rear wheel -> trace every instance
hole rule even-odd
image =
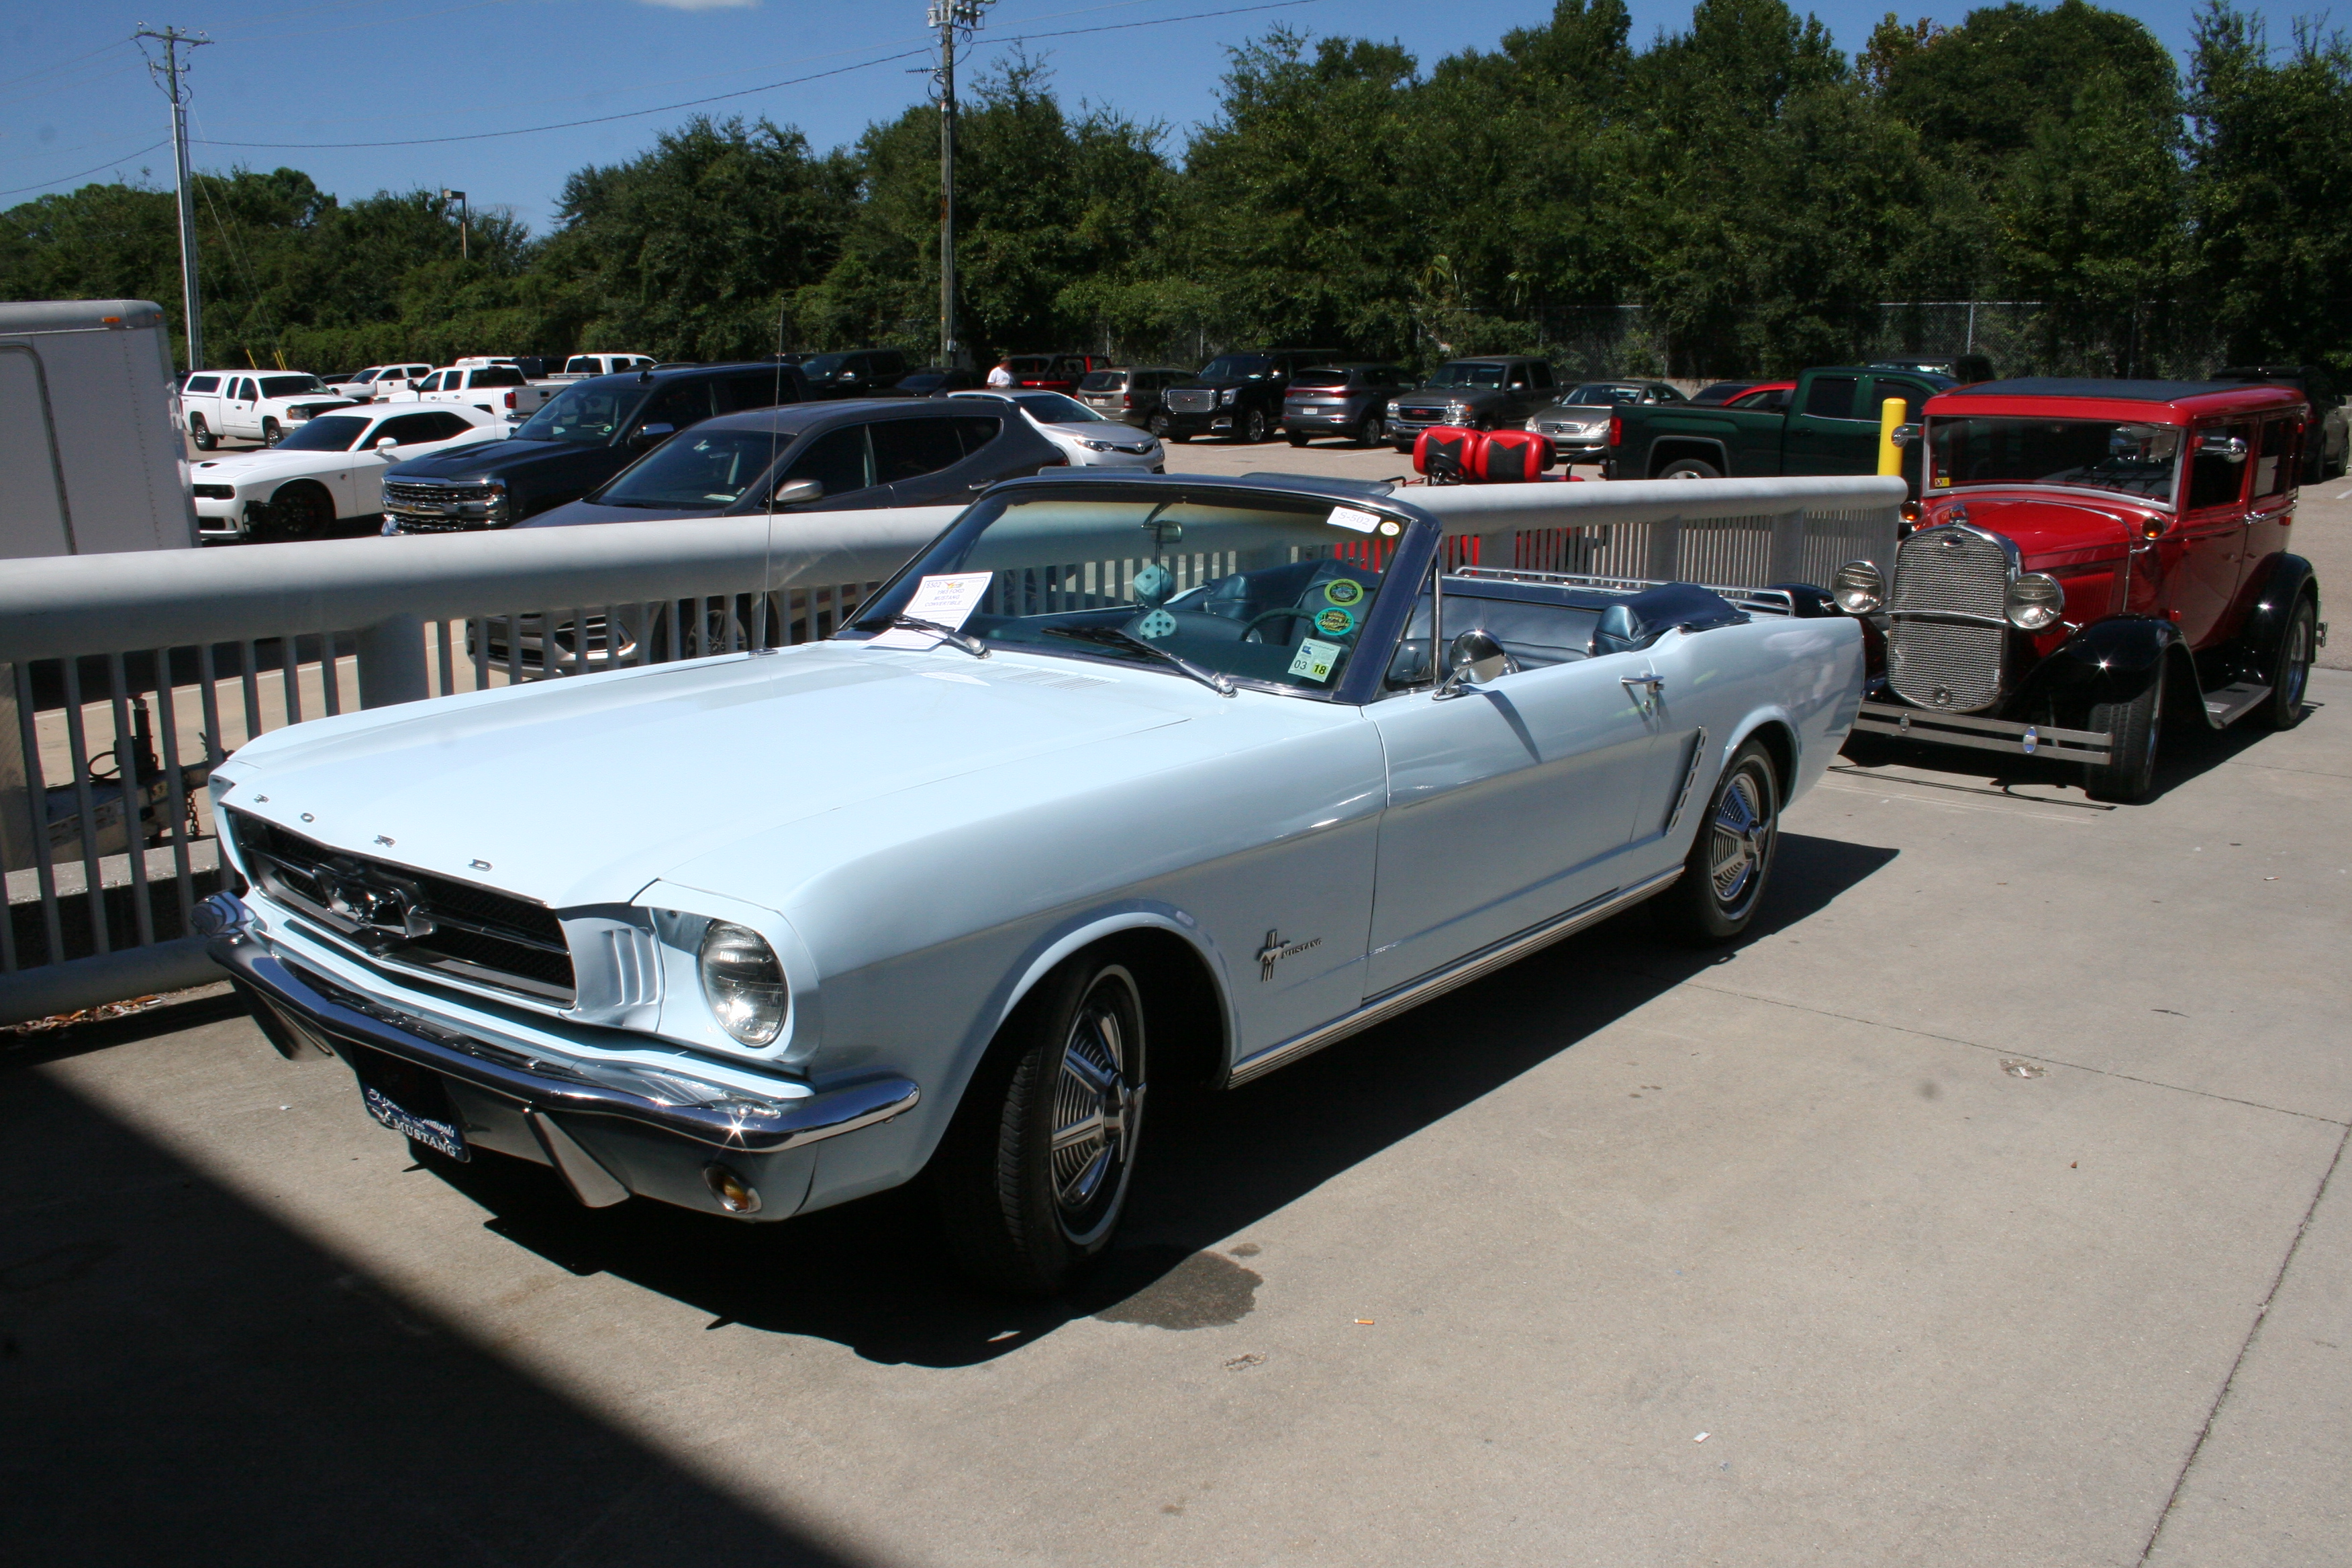
[[[1696,944],[1717,944],[1735,939],[1749,926],[1768,884],[1777,846],[1779,784],[1771,759],[1763,743],[1750,739],[1733,756],[1715,785],[1680,879],[1660,902],[1660,912],[1677,935]]]
[[[1722,478],[1721,472],[1712,465],[1696,458],[1677,458],[1669,462],[1657,477],[1667,479],[1696,479]]]
[[[2293,729],[2303,718],[2303,702],[2316,649],[2316,606],[2308,595],[2300,597],[2283,634],[2273,660],[2265,674],[2273,694],[2257,711],[2263,726],[2274,730]]]
[[[2160,738],[2162,701],[2167,672],[2160,668],[2147,688],[2129,701],[2095,704],[2088,712],[2086,728],[2110,736],[2110,763],[2085,766],[2085,790],[2094,799],[2127,804],[2146,797],[2152,786]]]
[[[211,452],[218,447],[218,436],[209,428],[202,416],[191,416],[189,428],[193,443],[199,451]]]
[[[973,1080],[934,1164],[933,1180],[950,1243],[964,1268],[993,1286],[1024,1294],[1050,1294],[1108,1247],[1121,1215],[1133,1167],[1146,1084],[1142,1003],[1137,981],[1129,969],[1097,953],[1080,955],[1058,967],[1016,1010]]]
[[[1378,411],[1368,411],[1359,426],[1356,434],[1357,445],[1368,448],[1382,445],[1386,439],[1386,427],[1383,416]]]
[[[273,495],[271,503],[276,532],[289,538],[319,539],[331,529],[336,520],[333,500],[326,489],[314,482],[299,481],[283,487]]]

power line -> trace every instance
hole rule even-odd
[[[511,130],[423,139],[317,143],[282,143],[204,140],[205,146],[264,150],[352,150],[445,144],[540,133],[645,117],[762,93],[908,58],[929,56],[929,47],[891,54],[845,67],[743,89],[631,111]],[[1117,30],[1125,30],[1321,4],[1326,0],[1270,0],[1265,3],[1136,22],[1034,33],[993,40],[1004,45]]]
[[[43,69],[13,79],[0,79],[0,89],[47,77],[58,69],[131,44],[133,40],[127,37],[113,41],[96,49],[61,60]]]
[[[115,166],[159,149],[168,144],[167,139],[128,154],[118,157],[76,174],[11,190],[0,190],[0,198],[65,184]]]

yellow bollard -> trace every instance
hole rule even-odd
[[[1881,405],[1877,473],[1883,476],[1900,476],[1902,472],[1903,448],[1895,439],[1895,432],[1906,422],[1908,404],[1902,398],[1887,398]]]

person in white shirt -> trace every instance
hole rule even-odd
[[[1000,362],[992,368],[986,378],[986,384],[992,388],[1008,388],[1016,385],[1015,378],[1010,369],[1009,363]]]

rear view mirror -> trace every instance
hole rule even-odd
[[[779,487],[773,498],[773,506],[782,506],[803,504],[823,499],[825,493],[821,482],[814,479],[801,478],[787,480]]]

